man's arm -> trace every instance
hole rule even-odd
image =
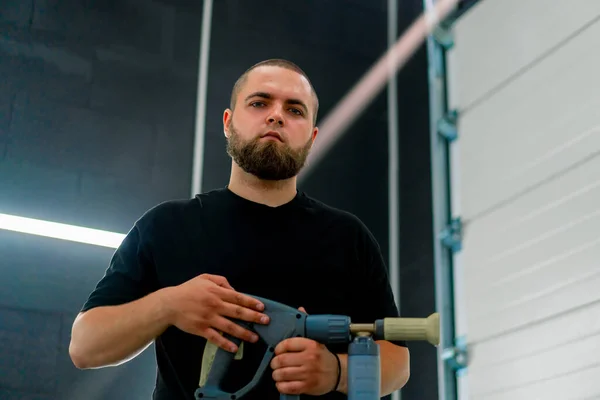
[[[89,369],[117,365],[132,359],[148,347],[156,337],[162,333],[169,325],[169,311],[165,304],[164,289],[127,304],[115,306],[104,306],[95,308],[79,314],[73,323],[69,352],[71,359],[76,367],[80,369]]]
[[[80,368],[96,368],[122,363],[136,356],[169,326],[174,326],[187,333],[202,337],[231,352],[237,352],[238,348],[232,348],[234,343],[226,339],[220,332],[226,333],[248,342],[256,342],[259,338],[249,330],[231,321],[230,317],[256,324],[268,324],[268,316],[258,311],[264,309],[264,305],[252,297],[235,291],[224,277],[206,274],[202,274],[177,286],[163,288],[140,299],[119,306],[100,306],[79,315],[74,324],[69,352],[75,365]]]
[[[393,392],[402,388],[408,381],[410,374],[410,357],[408,348],[396,345],[387,341],[380,340],[375,342],[380,346],[381,384],[381,396],[385,396]],[[339,384],[337,391],[348,394],[348,382],[347,378],[348,366],[348,354],[338,354],[342,370]]]
[[[166,311],[163,300],[163,291],[156,291],[155,278],[143,227],[147,224],[142,220],[133,226],[113,255],[107,270],[90,295],[73,323],[69,348],[69,354],[75,366],[81,369],[96,368],[121,364],[142,352],[168,325]]]

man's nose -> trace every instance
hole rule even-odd
[[[269,115],[267,119],[268,123],[271,124],[276,123],[281,126],[285,125],[284,124],[284,120],[282,114],[279,110],[273,110]]]

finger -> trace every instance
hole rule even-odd
[[[207,274],[203,274],[202,277],[213,282],[219,286],[229,289],[234,290],[225,277],[217,275]]]
[[[204,331],[203,336],[209,341],[213,343],[223,350],[235,353],[239,348],[231,341],[227,339],[221,334],[217,330],[209,328]]]
[[[269,319],[268,315],[254,311],[248,308],[238,305],[225,302],[222,302],[216,311],[220,314],[220,315],[239,320],[259,324],[269,324]]]
[[[226,318],[219,316],[212,322],[212,326],[220,331],[227,333],[230,335],[246,341],[254,343],[258,340],[258,336],[253,332]]]
[[[303,338],[294,337],[296,338],[291,338],[283,340],[276,346],[275,350],[275,354],[278,355],[289,352],[298,352],[306,350],[312,343],[311,339]]]
[[[295,394],[297,395],[302,394],[305,389],[305,383],[300,381],[293,381],[289,382],[285,381],[286,382],[277,382],[276,385],[278,392],[284,394]]]
[[[229,303],[237,305],[255,310],[262,311],[264,310],[264,304],[256,299],[250,296],[237,292],[233,290],[228,290],[224,288],[218,291],[219,296],[225,301]]]
[[[304,313],[307,314],[308,314],[306,310],[305,311],[304,307],[299,307],[299,310]]]
[[[298,353],[286,353],[279,355],[275,356],[271,361],[270,366],[273,370],[291,367],[302,367],[305,363],[302,357],[298,357]]]
[[[307,374],[304,368],[296,366],[294,367],[290,367],[280,368],[273,371],[272,375],[274,382],[283,382],[302,381],[307,378]]]

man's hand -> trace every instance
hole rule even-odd
[[[338,363],[335,355],[330,352],[324,345],[308,338],[290,338],[279,343],[275,349],[275,355],[270,365],[273,370],[272,376],[280,393],[287,394],[297,394],[320,395],[335,391],[338,372]],[[306,312],[301,306],[299,311]]]
[[[320,395],[334,391],[338,373],[338,366],[336,358],[324,345],[307,338],[291,338],[281,342],[275,349],[275,356],[271,362],[272,376],[280,393],[289,394],[299,394]]]
[[[267,324],[269,320],[268,316],[258,311],[264,310],[264,305],[254,298],[235,291],[224,277],[207,274],[202,274],[178,286],[168,288],[168,293],[165,295],[171,312],[173,325],[185,332],[203,337],[212,342],[226,351],[237,352],[238,348],[230,341],[225,338],[220,332],[224,332],[248,342],[255,342],[259,339],[256,334],[233,322],[229,318],[237,319],[260,324]]]

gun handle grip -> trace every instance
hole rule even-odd
[[[206,386],[214,387],[218,388],[222,380],[226,375],[230,367],[231,363],[235,359],[236,354],[220,348],[217,348],[211,368],[207,375]],[[228,334],[223,334],[226,338],[234,343],[238,346],[242,343],[241,339],[232,336]]]
[[[280,395],[280,400],[300,400],[300,396],[299,395],[281,394]]]

